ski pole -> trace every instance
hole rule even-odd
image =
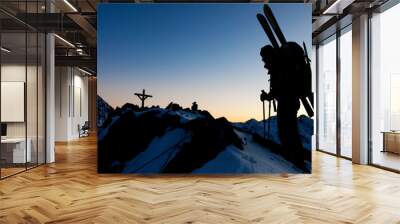
[[[271,101],[269,101],[269,105],[268,120],[268,140],[270,137],[270,125],[271,119],[270,121],[271,111]]]
[[[265,124],[265,105],[264,100],[262,101],[263,107],[263,134],[264,140],[266,136],[265,135],[265,129],[266,131]]]

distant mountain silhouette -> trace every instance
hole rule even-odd
[[[109,104],[98,95],[97,96],[96,102],[97,104],[97,127],[101,127],[108,117],[114,110]]]

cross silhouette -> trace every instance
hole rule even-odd
[[[145,93],[145,89],[143,89],[142,93],[134,93],[134,95],[138,96],[142,103],[141,107],[143,110],[144,106],[144,101],[148,98],[153,96],[149,95],[146,95]]]

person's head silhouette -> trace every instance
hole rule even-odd
[[[265,45],[265,46],[261,48],[260,54],[264,63],[264,68],[268,69],[269,71],[273,66],[273,64],[276,57],[275,49],[270,45]]]

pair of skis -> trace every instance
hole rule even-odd
[[[274,48],[279,49],[280,46],[274,35],[273,30],[276,36],[281,44],[281,46],[287,44],[287,41],[275,18],[271,9],[266,3],[263,8],[264,15],[258,13],[257,18],[267,36],[271,43]],[[300,100],[304,107],[307,113],[312,118],[314,114],[313,105],[313,95],[310,89],[310,93],[305,96],[300,96]],[[303,46],[305,54],[305,59],[308,67],[310,60],[308,57],[306,47],[303,41]],[[310,81],[311,83],[311,78]],[[274,107],[275,109],[275,104]]]
[[[263,8],[263,9],[265,16],[259,13],[257,14],[257,18],[262,27],[271,43],[274,48],[278,48],[280,47],[277,41],[276,40],[271,28],[275,31],[275,33],[279,40],[282,45],[287,43],[286,39],[281,30],[276,20],[270,7],[266,4],[265,4]],[[268,22],[267,20],[268,17]]]

